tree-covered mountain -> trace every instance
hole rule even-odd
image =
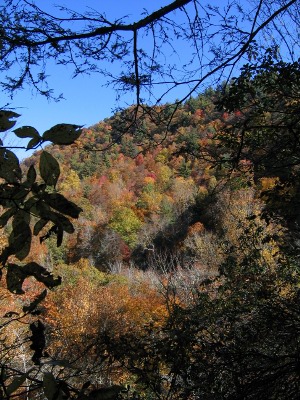
[[[298,91],[299,64],[287,65],[270,61],[262,68],[245,68],[241,76],[225,86],[209,90],[179,106],[163,105],[158,109],[143,107],[141,119],[137,117],[135,108],[129,108],[87,129],[70,146],[50,145],[24,161],[22,167],[26,176],[43,165],[40,160],[45,152],[52,175],[42,169],[40,178],[53,180],[55,175],[54,193],[47,194],[47,186],[37,186],[51,206],[70,216],[75,230],[58,242],[58,231],[42,225],[25,262],[40,261],[48,273],[62,276],[62,284],[46,296],[41,282],[37,285],[33,277],[19,277],[17,283],[10,275],[8,282],[26,292],[16,300],[2,288],[2,319],[15,317],[7,326],[3,323],[2,347],[7,350],[2,360],[7,371],[22,371],[21,363],[31,365],[13,380],[9,377],[2,378],[2,387],[16,396],[33,399],[43,390],[48,399],[187,399],[297,399],[299,391],[299,318],[298,205],[299,200]],[[23,315],[20,310],[35,309],[34,303],[39,304],[37,311]],[[62,214],[61,223],[68,233],[68,223]],[[34,337],[28,345],[28,324]],[[72,204],[84,211],[74,213]],[[53,160],[59,161],[60,175]],[[4,233],[0,245],[6,246]]]
[[[57,187],[67,198],[71,198],[84,210],[76,224],[76,233],[65,240],[61,248],[57,249],[49,242],[42,245],[45,256],[51,263],[66,262],[75,262],[82,258],[87,258],[99,270],[106,270],[108,266],[117,262],[133,263],[139,268],[147,268],[150,256],[173,253],[188,265],[197,257],[204,268],[209,268],[208,261],[216,267],[219,262],[210,259],[208,255],[200,254],[193,243],[195,234],[210,237],[212,249],[218,246],[219,240],[225,230],[221,221],[225,219],[226,202],[240,202],[240,211],[236,210],[236,218],[244,218],[246,212],[250,215],[251,210],[243,211],[243,207],[248,207],[243,202],[259,201],[259,188],[249,187],[246,178],[236,176],[234,185],[229,184],[228,176],[219,160],[227,155],[221,153],[216,136],[225,124],[229,116],[222,111],[215,111],[213,103],[217,95],[212,89],[197,98],[189,101],[177,109],[172,117],[167,136],[164,124],[156,125],[153,115],[156,111],[160,116],[163,110],[156,110],[138,121],[138,125],[124,131],[120,125],[130,118],[131,108],[84,130],[79,139],[69,147],[53,146],[48,147],[47,151],[59,160],[61,172]],[[38,151],[36,155],[24,161],[25,166],[35,165],[39,156]],[[171,106],[160,106],[168,116],[174,112]],[[230,116],[230,120],[240,118],[237,111]],[[217,261],[219,256],[217,250],[216,255]]]

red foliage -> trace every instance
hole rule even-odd
[[[136,166],[139,166],[143,164],[144,162],[144,158],[143,154],[138,154],[136,158],[135,157],[135,162]]]
[[[243,114],[240,110],[236,110],[234,113],[236,117],[241,117]]]
[[[124,262],[129,263],[131,255],[131,251],[129,247],[126,243],[122,241],[120,244],[120,248],[122,259]]]
[[[98,183],[98,185],[101,186],[107,182],[108,180],[108,178],[104,175],[103,175],[99,178]]]
[[[154,180],[158,179],[157,178],[156,174],[154,172],[151,172],[147,173],[146,177],[149,177],[153,179]]]
[[[204,118],[205,113],[204,112],[202,109],[197,109],[194,114],[199,118]]]

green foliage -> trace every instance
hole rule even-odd
[[[115,211],[109,224],[111,228],[118,232],[128,245],[132,246],[136,243],[137,239],[137,235],[142,223],[136,215],[133,210],[127,207],[123,207]]]

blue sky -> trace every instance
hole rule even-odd
[[[72,79],[73,69],[69,67],[56,65],[52,59],[47,70],[49,75],[48,82],[57,97],[61,92],[65,98],[59,102],[50,101],[33,91],[31,87],[27,87],[23,90],[16,93],[12,100],[2,93],[0,107],[7,104],[22,116],[17,121],[16,127],[29,125],[34,127],[41,133],[58,123],[69,123],[81,125],[88,127],[111,115],[117,107],[125,107],[135,102],[135,96],[123,95],[117,104],[116,99],[116,92],[112,86],[106,87],[106,78],[96,73],[89,75],[83,75]],[[35,0],[36,4],[46,11],[59,15],[53,5],[54,4],[82,12],[86,9],[94,9],[106,14],[107,19],[112,21],[128,15],[128,22],[134,22],[140,19],[144,8],[150,13],[170,3],[171,0],[87,0],[66,0],[60,1],[56,0]],[[178,58],[178,64],[183,64],[191,54],[191,50],[188,46],[176,43],[178,55],[173,56]],[[171,102],[187,93],[187,87],[178,90],[171,93],[163,100]],[[226,5],[227,1],[210,0],[210,4],[220,5],[221,8]],[[15,146],[20,145],[19,140],[13,136],[9,140],[9,144]],[[28,155],[23,150],[17,153],[20,159]],[[241,5],[252,4],[252,1],[240,0]],[[118,72],[119,65],[112,63],[111,68]],[[147,42],[142,42],[146,50]],[[201,75],[200,68],[196,73]],[[177,63],[176,58],[171,61]],[[172,18],[178,18],[178,15]]]
[[[28,125],[33,126],[41,133],[58,123],[72,123],[88,127],[107,117],[109,117],[117,106],[125,106],[135,100],[128,97],[121,99],[120,103],[116,103],[116,93],[112,87],[105,87],[106,79],[99,74],[85,75],[72,79],[72,69],[64,66],[55,66],[54,62],[49,71],[51,74],[48,80],[50,88],[53,88],[56,95],[63,94],[64,100],[57,102],[45,98],[37,94],[28,87],[18,92],[12,100],[8,97],[2,94],[2,105],[8,103],[21,115],[17,121],[16,127]],[[118,17],[128,15],[130,21],[136,21],[145,7],[150,12],[167,4],[169,4],[169,0],[109,0],[111,1],[95,0],[78,1],[70,0],[55,2],[48,1],[45,5],[45,1],[37,0],[36,4],[47,10],[52,11],[51,3],[55,4],[64,5],[77,11],[83,10],[86,7],[93,8],[106,13],[107,18],[112,20]],[[15,138],[11,138],[10,145],[20,145],[19,139]],[[19,151],[17,155],[21,158],[28,153]]]

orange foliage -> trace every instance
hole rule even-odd
[[[75,346],[81,351],[91,342],[96,340],[98,336],[106,332],[116,336],[129,332],[140,332],[146,323],[161,324],[166,316],[166,310],[163,299],[156,289],[144,282],[131,284],[126,281],[104,273],[100,273],[106,282],[95,284],[82,275],[75,284],[69,284],[49,294],[46,299],[44,319],[51,332],[51,343],[49,351],[53,353],[60,348],[70,354],[70,348]]]

